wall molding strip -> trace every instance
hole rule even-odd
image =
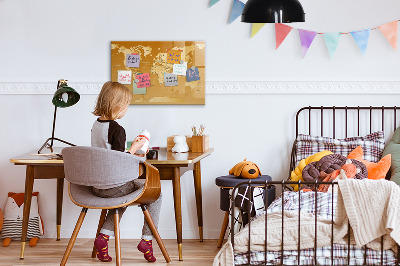
[[[235,81],[211,81],[206,83],[206,94],[216,95],[223,94],[314,94],[400,94],[400,81],[322,81],[259,81],[255,82]],[[30,83],[26,82],[13,82],[11,83],[0,83],[0,94],[4,95],[25,94],[30,95],[53,94],[57,83],[35,82]],[[101,88],[103,82],[72,82],[68,84],[75,89],[81,94],[86,95],[97,95]]]

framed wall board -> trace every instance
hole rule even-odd
[[[205,42],[199,41],[111,41],[111,80],[120,82],[132,90],[133,95],[131,104],[146,105],[152,104],[177,105],[205,105]]]

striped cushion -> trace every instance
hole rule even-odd
[[[295,160],[296,166],[303,159],[316,153],[324,150],[328,150],[334,153],[343,155],[347,157],[350,152],[358,146],[362,146],[364,153],[364,159],[371,162],[377,162],[380,160],[384,147],[384,135],[383,131],[377,131],[379,132],[372,133],[363,137],[354,137],[342,139],[335,139],[327,137],[314,136],[299,134],[296,140],[296,155]]]
[[[4,220],[3,227],[1,233],[3,239],[6,238],[10,238],[13,240],[21,240],[22,224],[22,218],[19,218],[15,220]],[[28,226],[27,239],[30,239],[34,237],[40,238],[40,237],[39,217],[33,217],[29,219]]]

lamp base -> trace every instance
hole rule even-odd
[[[67,144],[71,146],[76,146],[76,145],[60,139],[58,138],[50,137],[52,138],[48,138],[38,151],[38,154],[40,154],[42,150],[46,147],[46,148],[50,148],[51,152],[53,152],[53,147],[52,149],[53,141],[56,140],[63,143]],[[51,141],[51,144],[48,143]]]

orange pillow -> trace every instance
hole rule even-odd
[[[367,161],[363,159],[363,151],[361,146],[356,147],[353,151],[346,157],[350,159],[355,159],[365,164],[367,168],[368,172],[368,179],[372,179],[376,180],[385,178],[387,173],[388,172],[391,165],[391,154],[388,154],[382,158],[379,162],[375,163]]]

